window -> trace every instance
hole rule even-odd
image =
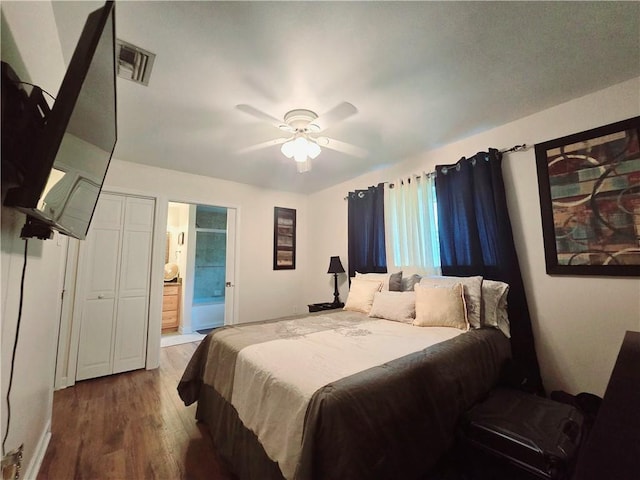
[[[430,174],[424,176],[396,182],[393,188],[388,188],[388,199],[385,203],[387,220],[387,235],[393,257],[393,264],[397,267],[415,267],[428,274],[440,274],[440,256],[437,225],[437,208],[434,179]]]

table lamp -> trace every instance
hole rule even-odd
[[[327,273],[334,274],[334,298],[333,305],[340,305],[338,285],[338,273],[344,273],[345,271],[339,256],[331,256],[328,271]]]

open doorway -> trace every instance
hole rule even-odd
[[[235,209],[226,207],[169,202],[168,207],[166,250],[165,259],[166,263],[164,285],[162,334],[161,345],[165,346],[199,340],[211,330],[233,322],[235,246]]]

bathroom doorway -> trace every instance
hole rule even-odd
[[[234,323],[234,284],[236,212],[234,208],[206,205],[168,202],[166,262],[163,302],[162,346],[200,340],[207,332],[226,324]]]

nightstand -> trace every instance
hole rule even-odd
[[[175,282],[164,282],[162,317],[162,332],[177,331],[180,324],[180,305],[181,283]]]
[[[309,313],[317,312],[326,310],[339,309],[344,307],[344,303],[337,303],[329,302],[327,303],[322,303],[310,304],[308,305]]]

